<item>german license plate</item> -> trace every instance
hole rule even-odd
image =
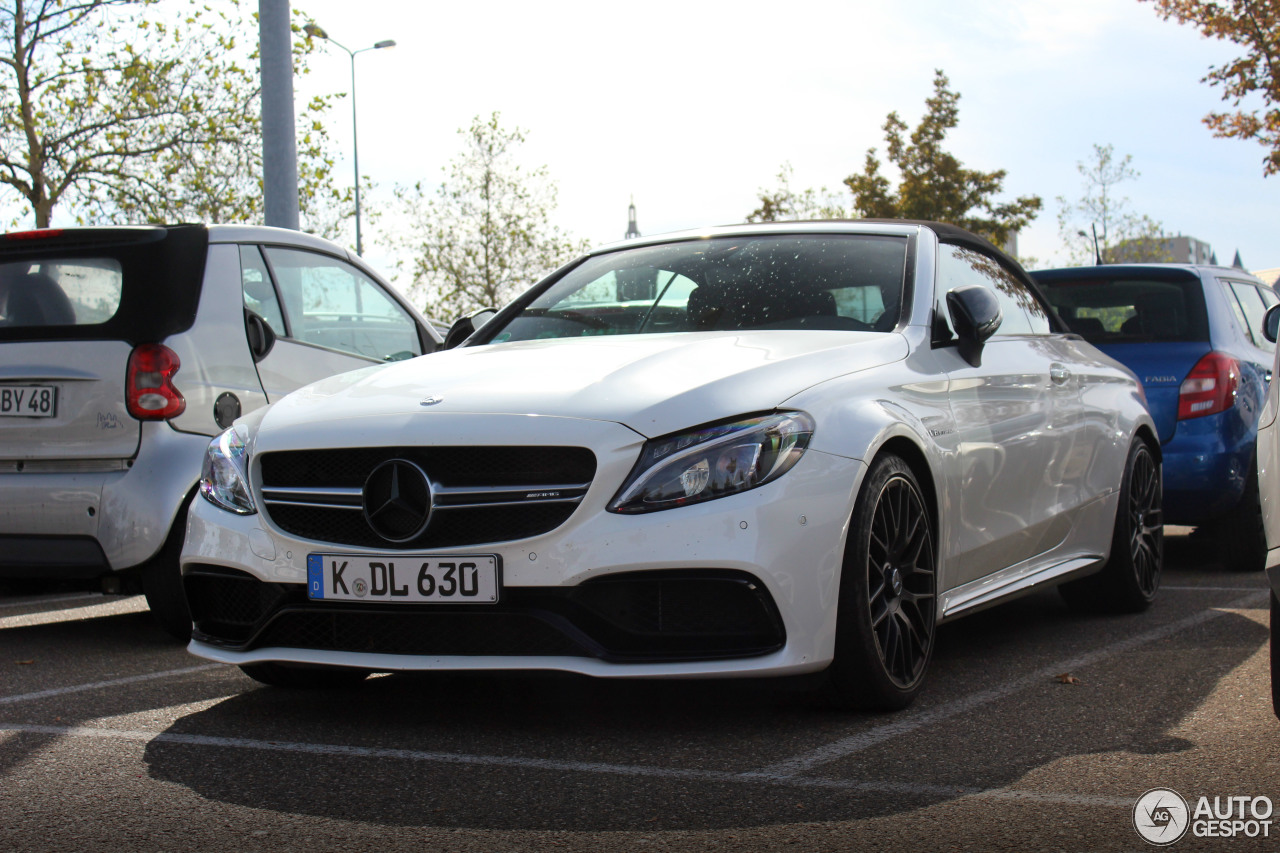
[[[308,597],[313,600],[332,600],[386,603],[496,603],[499,592],[498,560],[494,555],[432,556],[401,555],[372,557],[340,554],[310,554],[307,561],[308,575]]]
[[[42,385],[0,385],[0,416],[33,417],[52,417],[56,416],[57,387]]]

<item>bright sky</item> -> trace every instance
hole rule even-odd
[[[1075,165],[1090,156],[1093,143],[1114,145],[1117,155],[1130,154],[1141,177],[1119,188],[1134,210],[1159,220],[1167,231],[1208,241],[1223,264],[1238,250],[1247,269],[1280,268],[1280,241],[1276,237],[1280,177],[1263,179],[1260,145],[1212,137],[1200,118],[1225,104],[1201,78],[1239,51],[1234,45],[1202,39],[1192,28],[1160,20],[1150,4],[1130,0],[831,0],[803,0],[790,4],[736,0],[444,3],[413,0],[291,0],[334,38],[353,50],[390,37],[398,46],[357,57],[361,171],[380,185],[371,201],[387,200],[395,184],[437,183],[462,144],[455,131],[496,110],[529,135],[520,160],[531,167],[546,165],[559,187],[558,225],[595,244],[623,238],[629,200],[634,197],[642,234],[743,221],[785,161],[794,167],[793,187],[838,187],[874,145],[884,157],[882,124],[893,109],[914,129],[938,68],[961,96],[958,125],[946,145],[969,169],[1006,169],[1005,197],[1039,194],[1046,207],[1020,238],[1019,252],[1045,266],[1067,261],[1056,229],[1057,196],[1077,199],[1084,189]],[[348,55],[331,47],[315,58],[296,95],[349,89]],[[344,157],[351,146],[349,101],[335,110],[332,131]],[[365,255],[386,271],[386,251],[367,230]],[[349,159],[337,174],[350,175]]]

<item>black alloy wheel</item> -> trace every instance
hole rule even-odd
[[[888,710],[906,708],[922,688],[933,648],[936,626],[936,561],[932,518],[914,473],[901,457],[886,455],[872,465],[855,507],[843,564],[835,658],[828,674],[833,700],[842,707]]]
[[[1130,448],[1122,481],[1113,533],[1110,556],[1103,568],[1095,574],[1063,585],[1059,589],[1062,596],[1072,608],[1084,612],[1139,612],[1149,607],[1159,588],[1163,563],[1163,526],[1161,470],[1150,446],[1139,437]]]
[[[1124,509],[1128,514],[1127,544],[1137,590],[1144,600],[1143,609],[1151,601],[1159,587],[1162,568],[1163,546],[1162,489],[1159,468],[1152,453],[1145,443],[1139,443],[1130,454],[1127,501]]]

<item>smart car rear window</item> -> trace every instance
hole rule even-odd
[[[102,324],[114,317],[120,306],[123,289],[123,275],[120,263],[114,258],[86,258],[28,260],[0,264],[0,324],[16,327],[35,327]]]
[[[160,340],[192,327],[200,300],[208,243],[208,231],[200,225],[156,226],[57,229],[0,236],[0,341],[73,340],[120,340],[135,344]]]
[[[1199,279],[1193,276],[1173,278],[1136,278],[1096,277],[1052,280],[1036,276],[1039,284],[1069,329],[1094,344],[1205,341],[1210,338],[1203,294]]]

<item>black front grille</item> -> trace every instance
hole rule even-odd
[[[588,656],[616,662],[707,660],[761,655],[780,649],[786,637],[772,597],[749,574],[728,570],[669,570],[612,575],[572,587],[507,588],[496,605],[378,605],[307,600],[304,585],[263,583],[246,574],[213,567],[189,569],[185,581],[198,639],[238,651],[272,647],[413,655],[512,656]]]
[[[185,590],[194,621],[205,634],[218,637],[222,643],[247,643],[266,617],[291,600],[301,600],[305,594],[304,588],[294,585],[264,583],[245,573],[208,565],[191,571],[184,578]]]
[[[518,507],[487,507],[464,510],[438,511],[425,532],[408,543],[387,542],[370,528],[362,512],[343,509],[285,505],[270,506],[270,519],[286,532],[303,538],[352,546],[399,550],[466,546],[512,540],[538,535],[553,529],[566,521],[576,508],[576,504],[546,504]]]
[[[375,466],[388,459],[403,458],[421,466],[438,486],[500,486],[519,487],[591,481],[596,465],[594,455],[586,448],[562,447],[465,447],[403,447],[339,449],[304,451],[281,451],[261,454],[262,486],[301,487],[339,486],[361,487]]]
[[[274,647],[396,654],[438,655],[522,655],[583,656],[590,653],[564,634],[532,614],[502,610],[482,612],[464,611],[409,612],[385,608],[369,611],[355,611],[332,606],[318,609],[286,609],[275,618],[254,644],[259,647]]]
[[[403,447],[271,452],[260,456],[262,510],[271,522],[287,533],[311,540],[351,546],[404,550],[465,546],[507,541],[541,535],[563,524],[572,515],[595,474],[596,459],[588,449],[569,447]],[[378,465],[396,458],[415,463],[439,491],[430,523],[419,536],[406,541],[387,541],[370,526],[361,507],[360,490]]]

